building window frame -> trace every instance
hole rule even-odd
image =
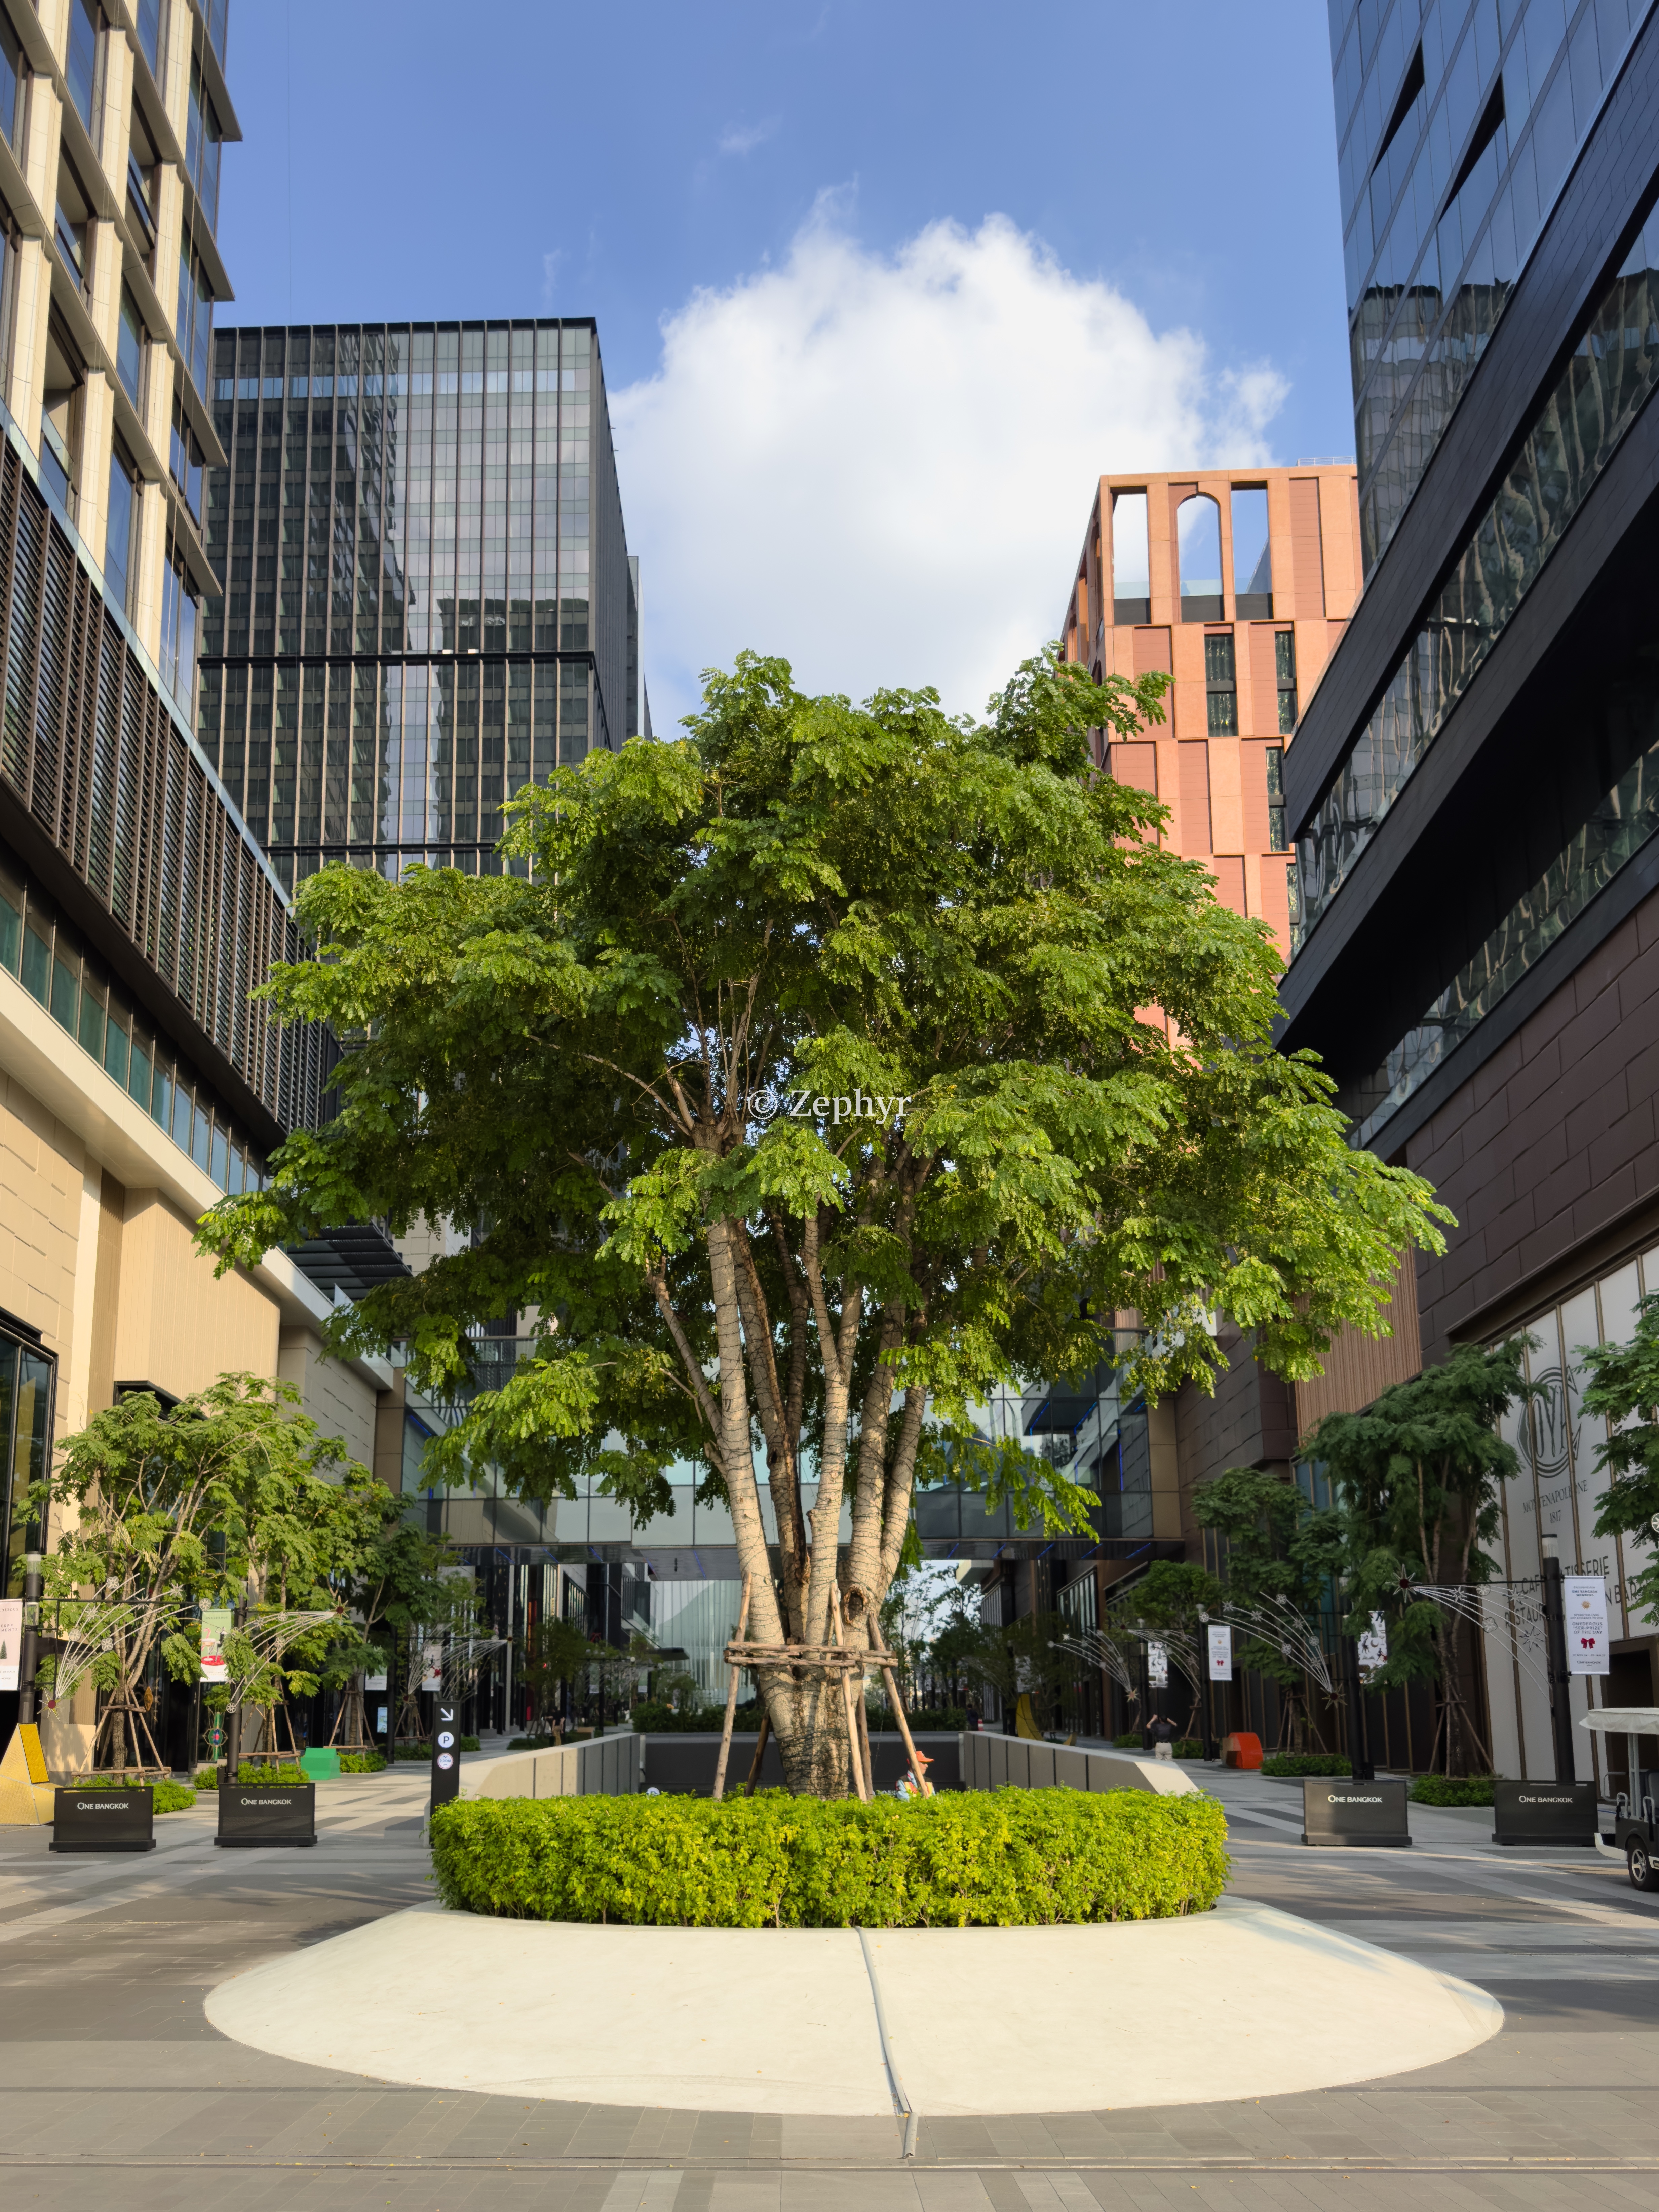
[[[1206,706],[1206,732],[1208,736],[1238,736],[1236,647],[1232,629],[1206,629],[1204,641]]]
[[[1279,714],[1279,733],[1286,736],[1294,734],[1298,710],[1294,630],[1284,628],[1274,631],[1275,674]]]
[[[132,558],[141,508],[142,484],[118,439],[114,439],[111,449],[103,570],[107,595],[123,614],[130,617],[135,565]]]

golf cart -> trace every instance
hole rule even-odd
[[[1642,1891],[1659,1891],[1659,1768],[1642,1766],[1639,1738],[1659,1736],[1659,1708],[1612,1707],[1593,1710],[1584,1716],[1579,1725],[1600,1735],[1626,1737],[1626,1788],[1616,1796],[1614,1833],[1611,1839],[1598,1835],[1595,1846],[1602,1856],[1624,1858],[1632,1887]]]

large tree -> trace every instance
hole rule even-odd
[[[1115,1310],[1139,1312],[1136,1379],[1154,1393],[1210,1380],[1219,1358],[1204,1315],[1225,1309],[1282,1373],[1310,1373],[1338,1324],[1375,1332],[1400,1249],[1440,1242],[1427,1186],[1351,1146],[1322,1072],[1271,1043],[1279,957],[1268,928],[1219,906],[1205,871],[1161,845],[1157,801],[1094,770],[1087,732],[1127,738],[1162,718],[1163,678],[1096,683],[1048,655],[1025,664],[981,722],[947,717],[933,691],[805,697],[783,662],[748,654],[707,683],[685,739],[597,752],[515,801],[502,875],[325,870],[301,887],[299,909],[321,957],[280,973],[272,990],[283,1017],[330,1021],[345,1042],[337,1119],[288,1140],[266,1190],[223,1202],[202,1232],[225,1265],[349,1218],[444,1217],[471,1232],[467,1249],[369,1294],[331,1325],[339,1345],[404,1344],[415,1381],[443,1395],[469,1376],[469,1327],[516,1310],[538,1316],[533,1352],[431,1450],[429,1480],[489,1461],[525,1495],[565,1494],[585,1471],[645,1520],[667,1506],[670,1462],[700,1461],[704,1495],[726,1504],[752,1591],[749,1638],[817,1650],[832,1641],[838,1583],[849,1636],[864,1642],[901,1559],[919,1459],[937,1446],[982,1466],[968,1412],[996,1382],[1092,1368]],[[846,1788],[845,1707],[836,1677],[796,1661],[759,1677],[791,1789],[835,1793]],[[1078,1524],[1088,1496],[1046,1461],[1012,1449],[985,1471],[1054,1531]]]

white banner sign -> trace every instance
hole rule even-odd
[[[1372,1612],[1369,1629],[1361,1632],[1357,1640],[1358,1662],[1361,1675],[1368,1677],[1386,1664],[1389,1654],[1385,1621],[1382,1613]]]
[[[1609,1672],[1609,1633],[1605,1578],[1598,1576],[1566,1576],[1562,1578],[1568,1670],[1571,1675],[1606,1676]]]
[[[1164,1688],[1168,1686],[1168,1654],[1166,1645],[1158,1642],[1148,1642],[1147,1648],[1148,1681],[1151,1687]]]
[[[0,1692],[18,1692],[20,1686],[20,1661],[23,1601],[21,1598],[0,1599]]]
[[[383,1669],[380,1673],[366,1675],[363,1686],[366,1692],[385,1692],[388,1686],[387,1673]]]
[[[441,1692],[442,1688],[442,1646],[435,1642],[423,1646],[422,1661],[422,1674],[420,1686],[422,1691]]]
[[[227,1662],[224,1652],[224,1640],[234,1626],[234,1611],[230,1608],[204,1608],[202,1618],[201,1646],[201,1680],[208,1686],[223,1686],[228,1679]]]
[[[1233,1678],[1232,1632],[1231,1626],[1212,1624],[1207,1626],[1208,1675],[1212,1681],[1231,1681]]]

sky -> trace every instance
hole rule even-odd
[[[633,0],[627,8],[541,0],[231,0],[228,75],[244,138],[224,152],[219,240],[238,295],[217,324],[592,315],[598,319],[630,549],[641,557],[644,666],[659,735],[696,704],[699,672],[747,647],[788,657],[803,687],[862,697],[878,686],[933,684],[952,711],[981,712],[990,690],[1056,631],[1100,473],[1344,456],[1353,451],[1324,0],[1024,5]]]

